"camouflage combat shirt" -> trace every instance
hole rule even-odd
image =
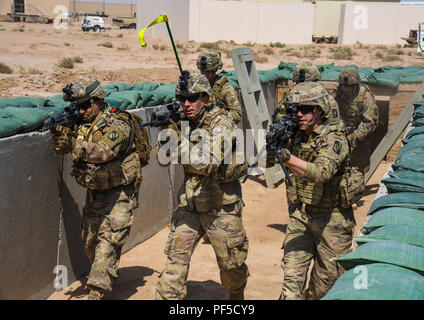
[[[307,136],[304,132],[299,130],[296,134],[291,152],[293,155],[307,162],[306,170],[303,177],[298,176],[291,173],[291,177],[294,184],[294,188],[287,188],[289,204],[294,202],[306,204],[325,208],[338,206],[339,202],[338,196],[341,177],[349,159],[349,151],[347,139],[343,131],[343,127],[337,124],[328,124],[327,121],[320,125]]]
[[[241,198],[241,186],[239,181],[223,182],[222,177],[222,170],[226,167],[223,163],[224,156],[222,146],[223,139],[231,144],[232,138],[232,132],[235,128],[235,125],[226,112],[219,107],[210,104],[205,111],[202,117],[194,123],[190,123],[188,137],[197,129],[204,129],[209,133],[210,140],[194,142],[189,142],[191,155],[189,164],[183,164],[185,179],[179,193],[179,201],[181,205],[187,206],[192,210],[203,212],[239,201]],[[199,158],[204,157],[204,163],[196,163],[193,158],[196,154]]]
[[[226,77],[222,76],[215,81],[213,87],[214,95],[211,99],[211,103],[215,105],[221,106],[228,112],[228,116],[233,120],[236,125],[241,121],[242,117],[242,113],[241,106],[237,93],[233,87],[229,83]]]
[[[341,89],[336,90],[335,94],[335,98],[339,106],[340,113],[346,127],[348,134],[354,134],[355,139],[360,142],[367,142],[366,137],[375,130],[378,122],[379,112],[375,99],[373,95],[366,86],[360,85],[358,94],[354,97],[350,98],[345,97],[341,92]]]

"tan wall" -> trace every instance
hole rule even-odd
[[[164,13],[168,15],[174,38],[183,41],[192,40],[200,42],[210,42],[220,40],[232,40],[239,43],[252,42],[262,43],[277,42],[306,44],[311,42],[313,27],[313,5],[309,3],[283,3],[236,1],[184,0],[177,1],[173,0],[138,0],[138,15],[137,21],[139,29],[145,27],[158,16]],[[168,39],[166,28],[162,23],[146,30],[145,35],[155,37]],[[302,23],[298,22],[304,19]]]
[[[359,15],[354,11],[356,4],[348,4],[342,5],[341,10],[340,26],[338,42],[341,44],[353,44],[359,41],[365,44],[402,44],[406,42],[399,38],[408,36],[410,29],[417,29],[418,23],[424,19],[424,5],[379,4],[371,4],[365,4],[368,17],[368,25],[366,29],[359,28],[355,28],[355,20],[357,23]]]

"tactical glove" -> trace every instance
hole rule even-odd
[[[348,138],[351,149],[357,148],[356,147],[358,142],[354,134],[352,134],[354,133],[350,134],[346,137]]]
[[[74,143],[74,139],[72,136],[72,131],[68,128],[60,126],[57,126],[55,130],[56,131],[51,132],[53,133],[52,138],[52,143],[55,148],[55,152],[60,155],[63,155],[67,153],[72,151],[73,143]]]

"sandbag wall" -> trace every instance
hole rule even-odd
[[[88,272],[89,263],[83,251],[80,236],[81,216],[85,198],[85,189],[79,186],[70,175],[71,163],[70,154],[64,157],[56,155],[51,145],[51,134],[47,132],[22,134],[0,140],[0,165],[1,169],[0,200],[0,271],[0,299],[44,299],[54,291],[53,284],[55,276],[53,270],[56,265],[62,265],[67,268],[69,284]],[[140,193],[141,206],[135,210],[135,219],[128,242],[124,247],[124,253],[154,234],[168,224],[175,197],[171,190],[178,190],[182,182],[183,176],[181,168],[171,166],[167,168],[160,167],[152,153],[150,162],[143,170],[143,180]],[[150,119],[151,113],[159,107],[134,110],[144,119]],[[156,141],[158,129],[152,127],[149,132],[151,141]],[[158,248],[159,255],[162,249]]]
[[[403,145],[391,167],[382,181],[382,189],[387,191],[374,201],[367,214],[368,220],[361,230],[361,236],[354,238],[358,245],[355,251],[337,259],[347,271],[341,276],[323,299],[328,300],[424,300],[424,99],[414,102],[413,118],[409,130],[403,140]]]

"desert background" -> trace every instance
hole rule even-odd
[[[163,84],[175,82],[180,74],[170,40],[146,37],[147,47],[140,47],[137,31],[113,28],[100,33],[82,32],[79,24],[69,25],[67,30],[57,30],[51,25],[23,23],[0,22],[0,98],[27,96],[36,97],[47,97],[61,92],[63,87],[81,77],[88,76],[100,80],[102,84],[122,82],[135,83],[151,81]],[[195,61],[200,51],[206,47],[221,50],[225,71],[234,70],[230,53],[232,49],[249,46],[254,53],[257,70],[267,70],[277,67],[280,61],[293,62],[310,61],[315,64],[328,64],[333,62],[337,65],[355,64],[359,67],[407,66],[424,64],[424,55],[417,52],[417,48],[406,48],[402,46],[374,45],[365,45],[359,42],[354,45],[344,46],[324,43],[308,45],[237,43],[230,41],[221,41],[210,43],[184,42],[176,41],[182,67],[190,71],[196,71]],[[245,293],[245,299],[277,299],[280,293],[283,274],[280,264],[283,253],[281,247],[289,219],[287,209],[284,184],[280,184],[274,189],[267,189],[263,177],[251,177],[243,186],[243,199],[245,203],[243,218],[250,244],[249,254],[246,262],[251,273]],[[163,252],[169,231],[167,227],[122,256],[120,266],[120,275],[112,294],[107,295],[105,299],[154,299],[155,285],[167,259]],[[220,284],[219,273],[212,247],[201,240],[193,255],[188,280],[188,299],[227,299],[227,293]],[[396,153],[393,152],[380,166],[368,182],[366,196],[359,202],[354,211],[357,224],[355,235],[365,222],[368,209],[374,199],[381,179],[389,167]],[[53,300],[76,299],[86,299],[85,279],[73,283],[66,289],[53,294],[48,298]],[[392,100],[396,101],[391,105],[389,127],[409,101],[418,86],[410,85]]]

